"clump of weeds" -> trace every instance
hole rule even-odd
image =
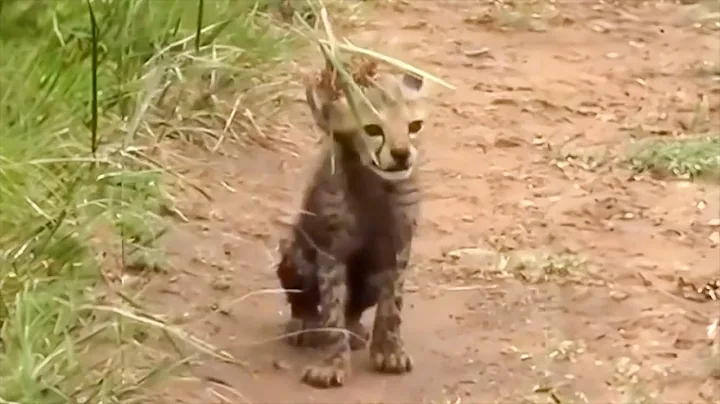
[[[281,85],[269,79],[270,69],[288,58],[292,38],[258,10],[264,3],[275,4],[272,0],[256,1],[83,1],[59,0],[51,3],[4,0],[0,9],[0,51],[4,57],[0,73],[0,134],[0,364],[0,403],[136,403],[149,386],[189,363],[193,355],[183,353],[186,345],[195,351],[231,361],[230,356],[172,326],[143,307],[136,297],[116,288],[105,275],[109,270],[125,271],[139,253],[144,267],[159,267],[163,255],[156,242],[168,227],[162,211],[175,209],[165,183],[171,177],[182,181],[182,176],[155,155],[165,138],[183,138],[218,149],[229,137],[241,142],[250,136],[261,139],[262,101],[271,100]],[[153,343],[154,336],[168,339],[170,344]],[[172,352],[159,346],[173,346]]]

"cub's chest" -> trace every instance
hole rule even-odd
[[[383,189],[376,192],[354,196],[351,203],[358,235],[365,243],[376,244],[382,244],[386,246],[393,246],[400,249],[412,235],[416,219],[416,204],[404,204],[401,198],[395,193]]]
[[[384,219],[392,222],[401,221],[413,210],[412,204],[403,203],[403,195],[396,192],[396,190],[384,184],[379,184],[378,186],[359,189],[351,187],[348,190],[348,196],[349,208],[357,215],[360,220],[373,218],[378,219]]]

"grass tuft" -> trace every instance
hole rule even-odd
[[[500,272],[509,274],[525,282],[532,283],[540,283],[552,281],[559,283],[570,282],[577,282],[585,280],[590,275],[588,264],[584,258],[573,254],[564,253],[560,254],[555,254],[539,251],[527,250],[525,251],[514,251],[504,255],[500,261],[499,266]]]
[[[636,143],[635,147],[630,156],[630,163],[633,169],[639,172],[647,171],[662,177],[673,176],[685,179],[703,179],[713,181],[720,181],[720,134],[710,134],[712,135],[688,137],[681,139],[666,140],[653,138]]]

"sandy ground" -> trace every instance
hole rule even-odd
[[[305,105],[298,101],[287,110],[283,135],[295,144],[294,153],[228,146],[223,155],[188,149],[204,168],[193,174],[213,198],[212,203],[190,192],[181,207],[191,221],[179,224],[166,241],[173,267],[180,270],[155,277],[152,297],[166,311],[191,318],[184,327],[234,355],[243,365],[206,360],[194,371],[206,381],[178,381],[159,395],[155,403],[375,403],[608,402],[719,402],[720,394],[707,376],[705,328],[718,303],[687,300],[675,292],[678,275],[701,284],[717,276],[720,252],[710,236],[716,229],[707,223],[720,215],[720,192],[717,186],[664,180],[631,173],[620,163],[632,137],[673,134],[691,118],[701,94],[706,96],[715,119],[719,112],[720,84],[702,71],[702,61],[720,63],[719,32],[696,27],[686,15],[691,6],[626,0],[621,6],[581,1],[558,1],[556,13],[542,14],[535,22],[512,21],[512,13],[492,14],[485,1],[396,2],[386,5],[377,3],[351,35],[359,43],[386,50],[457,85],[457,91],[439,91],[423,137],[424,215],[413,254],[404,335],[417,367],[406,376],[377,375],[370,370],[367,352],[355,352],[353,375],[342,389],[317,390],[299,383],[301,368],[317,357],[312,352],[294,349],[277,340],[289,312],[282,295],[269,293],[238,299],[249,292],[280,287],[274,274],[275,244],[296,214],[305,180],[315,165],[318,139]],[[503,20],[515,29],[500,29]]]

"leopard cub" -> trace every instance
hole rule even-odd
[[[375,370],[388,373],[404,373],[412,370],[413,362],[404,347],[400,332],[403,303],[403,285],[418,215],[420,194],[416,179],[418,154],[416,136],[424,126],[423,94],[424,80],[408,74],[376,73],[372,85],[362,88],[371,106],[357,101],[355,115],[344,97],[338,97],[314,83],[306,88],[306,98],[316,123],[328,137],[320,165],[304,195],[302,211],[296,221],[290,238],[281,244],[281,261],[277,267],[277,274],[291,308],[291,318],[286,327],[289,342],[298,346],[312,346],[323,349],[325,357],[319,362],[305,369],[302,379],[306,384],[323,388],[343,385],[350,374],[350,351],[364,347],[369,335],[360,322],[363,312],[377,304],[369,351]]]

